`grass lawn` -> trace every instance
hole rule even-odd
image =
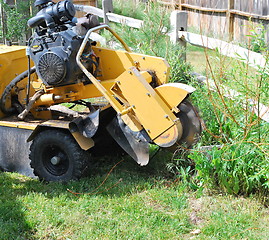
[[[125,158],[123,162],[117,165],[108,177],[104,184],[98,187],[106,177],[109,171],[120,159],[100,159],[91,176],[84,178],[77,182],[70,182],[66,184],[56,183],[42,183],[37,180],[14,173],[0,172],[0,239],[146,239],[268,239],[269,233],[269,210],[254,199],[248,199],[189,191],[182,183],[173,183],[163,164],[155,164],[165,157],[160,152],[147,167],[141,168],[129,158]],[[68,191],[69,188],[72,192],[89,193],[76,196]]]

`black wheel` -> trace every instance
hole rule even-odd
[[[89,159],[90,158],[89,153],[81,149],[80,147],[74,139],[69,133],[58,130],[45,130],[37,135],[30,147],[30,153],[29,157],[31,161],[30,164],[34,170],[34,174],[39,177],[40,180],[49,181],[62,181],[77,180],[82,176],[88,165]]]

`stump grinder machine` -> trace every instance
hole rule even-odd
[[[88,14],[78,19],[74,17],[76,12],[73,3],[67,0],[55,3],[50,0],[36,0],[35,5],[38,9],[38,13],[28,21],[28,25],[34,32],[26,47],[18,46],[0,46],[0,93],[1,97],[0,106],[0,169],[7,171],[16,171],[25,175],[32,176],[37,175],[41,180],[50,181],[66,181],[80,178],[88,166],[92,155],[101,155],[127,152],[141,167],[149,162],[149,145],[154,144],[160,147],[174,150],[176,146],[181,145],[189,147],[197,141],[201,132],[201,126],[199,118],[192,104],[187,100],[190,94],[196,90],[192,87],[181,83],[168,83],[169,75],[169,66],[165,59],[141,54],[133,53],[120,37],[107,25],[99,24],[95,16]],[[124,50],[117,50],[101,47],[99,43],[93,40],[94,32],[108,30],[121,44]],[[78,105],[83,105],[83,111],[75,111]]]

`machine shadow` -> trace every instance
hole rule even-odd
[[[28,187],[21,187],[22,180],[19,178],[13,178],[8,173],[0,171],[0,230],[1,236],[0,234],[0,239],[32,239],[31,237],[35,231],[27,220],[25,214],[25,208],[22,203],[19,199],[20,196],[27,194]]]
[[[89,191],[93,191],[95,194],[99,194],[118,197],[119,196],[129,195],[132,192],[137,189],[142,189],[149,185],[154,186],[159,183],[163,181],[170,181],[173,176],[167,169],[167,164],[171,162],[172,158],[172,154],[170,154],[165,151],[159,151],[157,155],[152,158],[147,166],[140,167],[132,158],[128,156],[116,157],[108,156],[94,160],[94,165],[88,175],[79,181],[85,183],[80,185],[80,191],[85,192]],[[102,184],[102,188],[98,188],[100,184]],[[154,150],[151,154],[153,156],[154,154]],[[104,184],[101,183],[105,180]],[[98,189],[95,191],[96,187]]]

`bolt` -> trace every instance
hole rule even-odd
[[[131,75],[132,75],[132,72],[130,71],[127,72]]]
[[[53,100],[59,100],[63,97],[59,95],[58,95],[54,95],[53,98]]]
[[[150,97],[152,95],[150,93],[146,93],[146,95]]]
[[[142,57],[143,60],[145,60],[145,57]]]
[[[164,115],[164,117],[168,119],[169,116],[168,115]]]

